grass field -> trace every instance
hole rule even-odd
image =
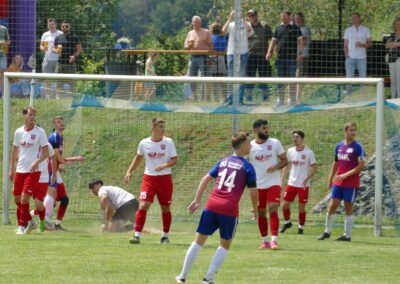
[[[55,232],[35,233],[19,236],[15,235],[13,226],[0,226],[0,283],[174,283],[174,277],[179,274],[185,253],[193,238],[197,223],[173,223],[170,245],[158,245],[160,222],[151,219],[146,226],[153,233],[143,234],[141,245],[132,245],[128,243],[129,233],[113,234],[99,232],[98,222],[92,221],[79,221],[75,219],[68,219],[64,224],[70,231],[59,233]],[[295,234],[295,228],[279,237],[280,251],[261,251],[257,249],[260,241],[256,224],[249,222],[240,224],[230,252],[220,271],[216,276],[217,283],[303,283],[399,283],[400,273],[398,266],[400,255],[400,238],[393,237],[396,233],[390,229],[385,230],[386,237],[374,238],[372,228],[355,228],[352,243],[337,242],[333,240],[317,241],[316,236],[322,231],[322,227],[306,227],[305,235],[301,236]],[[213,235],[201,251],[186,283],[200,283],[207,270],[209,262],[218,244],[218,235]],[[333,230],[333,237],[342,234],[342,225]]]

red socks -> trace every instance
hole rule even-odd
[[[29,222],[32,218],[29,211],[29,203],[21,203],[20,220],[20,225],[24,226],[25,227],[27,226],[28,220]]]
[[[170,211],[166,212],[168,213],[162,213],[163,232],[166,233],[168,233],[169,232],[172,220],[172,215]]]
[[[258,219],[258,224],[261,236],[264,237],[266,237],[268,234],[268,222],[266,216],[259,216]]]
[[[278,213],[276,212],[270,212],[270,221],[271,235],[274,236],[278,236],[279,226],[279,222]]]
[[[299,213],[299,225],[304,226],[306,219],[306,212],[302,212],[304,213]]]
[[[135,231],[138,232],[142,232],[146,219],[146,217],[147,211],[146,211],[139,209],[137,212],[135,220]]]
[[[66,212],[67,208],[67,206],[63,205],[60,204],[58,208],[57,215],[57,220],[63,220],[63,218]]]
[[[38,215],[40,220],[43,221],[45,218],[45,209],[44,209],[41,211],[40,211],[36,208],[35,207],[34,214],[37,215]]]
[[[286,208],[288,209],[282,209],[283,214],[284,218],[285,222],[286,221],[290,220],[291,216],[291,212],[290,208]]]
[[[17,202],[16,205],[17,206],[16,210],[16,214],[18,225],[21,226],[21,202]]]

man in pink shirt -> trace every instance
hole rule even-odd
[[[185,40],[184,48],[190,50],[212,50],[212,39],[210,31],[202,28],[202,19],[198,16],[193,16],[192,21],[193,30],[189,31]],[[189,72],[189,76],[198,76],[199,70],[201,76],[205,76],[206,70],[206,54],[192,54],[189,58],[189,67],[188,65]],[[192,90],[195,90],[196,85],[192,85]]]

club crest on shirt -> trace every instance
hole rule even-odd
[[[300,157],[304,160],[306,159],[306,155],[304,154]]]
[[[166,145],[165,144],[161,144],[160,146],[162,150],[165,150],[166,149]]]
[[[267,148],[267,150],[271,151],[272,149],[272,145],[268,145]]]
[[[36,134],[31,134],[31,140],[35,140],[36,138]]]

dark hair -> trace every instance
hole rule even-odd
[[[57,23],[56,19],[54,18],[49,18],[48,17],[47,22],[52,22]]]
[[[288,15],[289,16],[291,16],[291,12],[288,10],[284,10],[280,13],[284,13]]]
[[[253,124],[253,129],[259,128],[260,126],[264,125],[268,125],[268,121],[263,119],[260,119],[256,120]]]
[[[344,129],[346,132],[350,126],[351,128],[353,126],[357,128],[357,126],[355,122],[347,122],[346,124],[345,122]]]
[[[22,109],[22,114],[26,115],[29,111],[30,110],[32,112],[36,113],[36,109],[32,106],[27,106]]]
[[[354,15],[358,15],[356,16],[361,17],[361,14],[358,12],[352,12],[351,16],[352,15],[353,16]]]
[[[303,131],[299,130],[294,130],[293,132],[292,130],[292,135],[297,134],[302,138],[304,139],[305,137],[305,133]]]
[[[102,187],[104,184],[102,180],[100,179],[95,179],[91,181],[88,186],[89,186],[90,189],[93,189],[96,184],[101,184]]]
[[[71,25],[70,21],[66,20],[64,20],[63,19],[62,24],[67,24],[71,26]]]
[[[302,12],[299,12],[295,13],[295,16],[298,16],[303,22],[304,20],[304,14]]]
[[[221,34],[221,25],[219,23],[215,22],[216,23],[211,24],[210,29],[212,34],[217,34],[217,35]]]
[[[158,118],[154,118],[153,117],[152,122],[153,127],[159,124],[160,123],[164,123],[166,122],[162,119]]]
[[[231,142],[232,148],[236,150],[240,148],[240,146],[248,139],[246,138],[250,135],[246,132],[241,132],[234,134],[231,139]]]

